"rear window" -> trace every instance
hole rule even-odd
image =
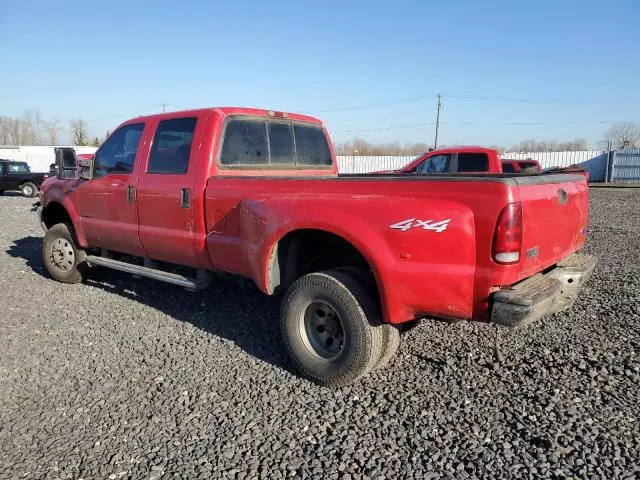
[[[513,164],[511,163],[503,163],[502,165],[502,169],[503,173],[515,173],[515,168]]]
[[[457,172],[484,172],[488,171],[489,167],[489,163],[488,156],[483,153],[459,153],[458,156],[458,165]]]
[[[537,167],[537,166],[535,162],[519,162],[519,165],[521,169],[533,167]]]
[[[220,158],[220,164],[228,166],[243,166],[286,167],[307,166],[324,167],[332,165],[332,157],[324,131],[319,126],[276,120],[269,120],[254,118],[232,118],[227,121]]]

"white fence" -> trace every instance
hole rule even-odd
[[[337,156],[337,161],[339,173],[367,173],[371,172],[398,169],[407,164],[417,156]]]
[[[26,162],[29,166],[32,172],[48,172],[51,164],[55,162],[55,146],[22,146],[18,147],[12,146],[0,146],[0,159],[6,159]],[[77,154],[93,154],[97,149],[97,147],[87,146],[73,146]]]
[[[589,172],[591,181],[604,181],[606,173],[608,152],[594,150],[592,151],[551,152],[510,152],[500,155],[504,159],[523,160],[529,158],[535,159],[545,168],[556,166],[580,165]],[[413,160],[417,156],[337,156],[338,169],[340,173],[366,173],[378,171],[399,169]],[[0,146],[0,159],[9,159],[27,162],[33,172],[49,172],[49,166],[55,161],[55,146],[24,146],[18,147]],[[94,153],[98,148],[89,146],[83,147],[75,146],[76,154]]]
[[[536,160],[545,168],[578,164],[589,172],[591,181],[604,181],[606,171],[608,151],[593,150],[591,151],[547,152],[509,152],[502,154],[500,158],[507,159],[522,160],[530,158]],[[364,173],[398,169],[408,163],[417,156],[337,156],[338,169],[340,173]]]

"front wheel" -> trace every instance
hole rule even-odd
[[[36,196],[38,189],[36,185],[31,182],[25,182],[20,186],[20,190],[23,196],[28,198],[32,198]]]
[[[286,293],[281,308],[281,327],[286,349],[294,364],[303,375],[321,385],[336,387],[348,384],[375,368],[380,360],[384,342],[379,310],[366,289],[352,277],[338,270],[330,270],[306,275],[297,280]]]
[[[73,235],[73,227],[67,224],[60,223],[53,226],[46,232],[43,242],[43,261],[46,268],[50,275],[55,279],[64,283],[80,283],[83,279],[83,271],[86,266],[85,260],[86,254],[82,249],[78,248]]]

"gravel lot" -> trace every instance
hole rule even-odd
[[[277,326],[277,304],[240,279],[222,279],[209,291],[192,294],[175,287],[105,270],[95,271],[87,284],[68,286],[47,279],[40,253],[42,234],[29,200],[14,196],[0,196],[0,479],[35,478],[324,478],[640,478],[640,190],[592,190],[592,221],[588,251],[600,256],[600,264],[573,309],[521,330],[500,333],[504,362],[494,362],[494,327],[464,322],[453,324],[426,322],[405,336],[400,352],[389,367],[349,387],[334,391],[318,387],[293,375],[281,346]]]

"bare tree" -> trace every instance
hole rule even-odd
[[[630,122],[616,122],[606,131],[604,136],[607,141],[611,142],[611,146],[614,148],[636,148],[640,147],[640,123]]]
[[[5,145],[10,145],[10,131],[9,127],[11,119],[6,116],[0,116],[0,144]]]
[[[586,139],[576,139],[572,141],[566,141],[562,142],[556,141],[547,141],[545,140],[539,141],[531,139],[521,141],[517,146],[512,147],[512,151],[527,152],[540,152],[563,151],[579,151],[588,150],[589,146]]]
[[[72,135],[73,144],[79,146],[84,146],[88,145],[89,140],[85,120],[81,119],[69,121]]]
[[[58,141],[58,132],[62,129],[59,125],[60,121],[58,118],[54,118],[44,123],[45,127],[48,137],[48,141],[50,145],[57,145]]]
[[[38,111],[34,110],[29,110],[24,113],[22,117],[10,117],[6,116],[0,117],[0,139],[3,145],[37,145],[42,144],[43,139],[42,132],[42,122]]]
[[[377,144],[372,144],[361,138],[357,138],[340,144],[336,144],[335,148],[337,155],[355,155],[386,156],[397,155],[401,156],[418,155],[428,150],[429,145],[425,143],[405,144],[404,146],[397,142]]]

